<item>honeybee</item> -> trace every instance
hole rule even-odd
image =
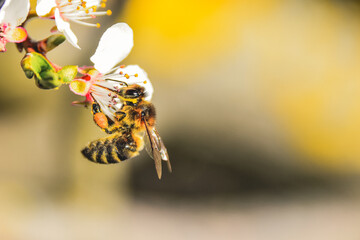
[[[113,113],[114,117],[110,118],[103,110],[109,111],[109,109],[116,110],[110,103],[107,107],[95,100],[97,99],[92,95],[93,100],[92,107],[93,120],[102,130],[111,135],[107,137],[96,140],[92,142],[82,150],[82,154],[91,161],[102,164],[108,164],[117,163],[137,156],[141,150],[145,147],[150,156],[154,159],[156,171],[159,179],[161,179],[162,173],[162,161],[166,161],[170,173],[172,170],[167,150],[162,140],[155,127],[155,118],[156,112],[153,104],[145,100],[145,88],[136,84],[128,85],[123,83],[121,88],[116,90],[100,85],[96,86],[108,92],[108,97],[112,99],[113,104],[121,102],[121,108]]]

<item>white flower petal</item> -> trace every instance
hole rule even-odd
[[[97,85],[104,86],[99,84],[91,86],[92,96],[100,106],[104,114],[108,116],[111,120],[115,121],[115,112],[120,110],[122,108],[123,104],[120,100],[115,102],[113,98],[112,97],[112,92],[106,89],[100,87]],[[111,105],[111,107],[108,106]]]
[[[56,0],[37,0],[36,11],[36,12],[39,16],[43,16],[46,15],[51,12],[52,8],[57,7]]]
[[[59,9],[57,7],[55,10],[55,21],[57,28],[60,32],[63,32],[68,42],[72,44],[75,47],[79,49],[81,48],[77,45],[78,40],[76,36],[72,31],[68,22],[64,21],[60,15]]]
[[[113,67],[125,58],[130,52],[133,46],[133,32],[131,28],[125,23],[117,23],[106,30],[102,36],[99,43],[95,53],[90,59],[94,63],[94,67],[100,72],[104,74],[109,72]]]
[[[100,5],[101,1],[102,0],[87,0],[86,3],[87,7],[96,6]]]
[[[13,27],[15,27],[21,25],[25,20],[28,14],[30,6],[30,4],[29,0],[6,0],[3,6],[0,11],[0,23],[6,23]]]

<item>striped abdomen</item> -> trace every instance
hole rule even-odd
[[[139,137],[135,137],[130,133],[124,133],[122,134],[115,134],[108,137],[99,139],[92,142],[86,147],[82,150],[82,154],[91,161],[102,164],[108,164],[117,163],[136,156],[138,155],[138,151],[141,145]]]

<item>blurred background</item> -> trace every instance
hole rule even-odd
[[[80,51],[65,43],[50,53],[49,58],[61,65],[91,65],[89,58],[94,52],[101,34],[115,22],[125,21],[133,28],[135,45],[132,52],[123,64],[137,64],[146,70],[155,88],[153,100],[157,110],[157,127],[168,149],[173,167],[172,175],[165,172],[161,182],[157,178],[152,159],[143,151],[139,157],[117,165],[105,166],[96,165],[83,158],[80,151],[88,142],[105,135],[94,123],[89,109],[71,106],[72,101],[81,99],[64,86],[57,90],[46,91],[36,88],[34,81],[26,78],[20,67],[21,54],[9,43],[7,53],[1,54],[0,111],[0,238],[5,240],[44,239],[213,239],[360,239],[360,203],[360,1],[342,0],[192,0],[173,1],[163,0],[109,0],[107,8],[112,10],[113,16],[99,18],[102,28],[94,29],[72,24],[72,28],[79,38]],[[38,39],[45,38],[54,22],[35,20],[28,25],[31,36]]]

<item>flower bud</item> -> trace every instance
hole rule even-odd
[[[62,43],[66,40],[66,37],[64,35],[60,34],[55,34],[53,35],[52,35],[45,40],[44,41],[45,45],[44,48],[46,52],[48,52],[53,49],[60,45]]]
[[[44,56],[40,54],[35,52],[27,53],[21,62],[21,65],[27,78],[31,78],[34,77],[38,87],[44,89],[53,89],[58,87],[62,84],[61,80],[53,67]]]

